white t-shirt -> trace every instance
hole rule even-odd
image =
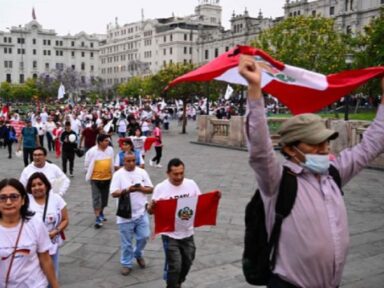
[[[152,200],[160,200],[175,199],[189,197],[193,197],[197,196],[201,194],[201,192],[195,181],[190,179],[184,178],[184,179],[181,185],[177,186],[174,185],[167,179],[158,184],[154,189]],[[159,233],[165,235],[166,235],[172,238],[177,239],[183,239],[191,236],[195,233],[192,226],[188,231],[170,232]]]
[[[132,171],[127,171],[124,167],[115,172],[112,178],[110,189],[111,194],[117,190],[120,190],[128,188],[133,185],[140,183],[142,186],[153,187],[153,185],[150,179],[148,174],[145,170],[137,167]],[[147,195],[141,192],[135,192],[128,194],[130,195],[132,214],[132,219],[127,219],[117,216],[117,224],[129,222],[134,220],[145,214],[145,206],[147,203]],[[116,206],[118,203],[118,198],[116,198]]]
[[[50,193],[49,196],[48,205],[45,220],[45,224],[49,232],[55,229],[61,223],[62,217],[61,210],[66,206],[66,202],[64,201],[62,197],[54,193]],[[29,210],[36,212],[35,216],[39,217],[42,219],[44,211],[44,206],[46,205],[41,205],[37,203],[32,195],[28,194],[30,202]],[[51,248],[49,251],[49,254],[52,255],[56,254],[58,247],[64,242],[59,234],[55,238],[51,239],[52,243]]]
[[[133,136],[129,137],[131,138],[134,148],[141,151],[141,154],[144,155],[145,153],[144,144],[147,137],[145,136]]]
[[[47,279],[40,265],[37,253],[43,253],[49,250],[51,245],[51,241],[48,235],[48,231],[42,221],[35,214],[29,221],[25,221],[13,262],[8,284],[8,288],[46,288],[48,284]],[[21,224],[21,222],[16,227],[6,228],[0,225],[0,286],[4,285],[8,269],[11,259],[10,255],[13,253],[15,245]]]
[[[118,120],[118,132],[121,133],[126,133],[127,129],[128,121],[125,119],[122,119]]]
[[[69,179],[58,166],[52,163],[46,162],[44,166],[41,168],[36,167],[33,162],[26,167],[25,167],[20,176],[19,180],[24,186],[26,188],[28,180],[31,175],[36,172],[40,172],[44,174],[50,182],[52,186],[55,186],[55,181],[60,181],[60,187],[58,187],[57,191],[60,196],[64,195],[68,189],[70,184],[70,180]],[[56,193],[56,189],[54,189]]]

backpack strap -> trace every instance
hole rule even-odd
[[[270,257],[270,262],[271,272],[275,266],[278,247],[279,239],[281,231],[281,226],[283,221],[290,213],[294,205],[296,199],[297,191],[297,181],[296,174],[291,171],[287,166],[283,166],[283,170],[282,177],[276,203],[275,210],[275,220],[271,234],[268,244],[268,249]]]
[[[329,174],[333,179],[339,188],[342,196],[344,195],[344,193],[342,189],[341,190],[342,184],[340,174],[336,167],[332,165],[330,165],[329,170]]]

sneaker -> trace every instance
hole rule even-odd
[[[108,221],[107,220],[107,219],[104,215],[102,211],[99,215],[99,219],[104,222]]]
[[[149,164],[152,168],[154,165],[154,161],[150,160],[149,159]]]
[[[120,272],[121,272],[122,275],[125,276],[129,275],[132,270],[131,268],[127,267],[122,267]]]
[[[162,165],[160,164],[158,164],[154,167],[158,168],[162,168]]]
[[[142,257],[138,257],[140,258],[136,258],[137,263],[139,266],[139,267],[143,269],[146,268],[146,264],[144,258]]]
[[[97,216],[96,221],[94,227],[96,229],[100,229],[103,225],[102,221],[99,216],[98,218]]]

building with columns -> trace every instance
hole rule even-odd
[[[71,68],[79,73],[82,82],[88,81],[93,77],[98,76],[99,58],[99,44],[101,35],[89,35],[83,32],[73,35],[59,36],[54,30],[44,29],[39,22],[33,20],[23,26],[14,26],[7,29],[9,31],[0,31],[0,83],[6,81],[10,83],[22,83],[29,78],[37,78],[40,74],[47,73],[54,69],[63,70],[67,68]]]

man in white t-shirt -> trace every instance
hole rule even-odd
[[[33,150],[32,154],[33,158],[33,162],[23,169],[19,180],[26,188],[29,177],[36,172],[40,172],[44,174],[52,185],[52,191],[62,196],[66,193],[70,185],[70,180],[56,164],[50,163],[46,161],[47,154],[47,150],[43,147],[38,147]]]
[[[164,275],[166,276],[167,288],[180,288],[182,283],[186,280],[186,277],[192,265],[195,255],[196,250],[193,236],[194,232],[193,226],[186,231],[180,231],[161,233],[166,260]],[[194,180],[184,178],[184,164],[179,158],[175,158],[169,161],[167,168],[168,179],[167,179],[160,183],[155,187],[151,202],[148,208],[148,212],[152,214],[154,210],[157,200],[175,199],[187,197],[194,197],[201,194],[200,190]]]
[[[131,218],[124,218],[117,215],[117,223],[119,227],[121,243],[121,252],[120,261],[122,266],[121,270],[121,274],[126,276],[131,272],[133,259],[136,258],[138,265],[144,269],[146,265],[143,256],[143,250],[150,235],[149,219],[146,212],[147,200],[147,194],[151,194],[153,190],[153,186],[148,174],[145,170],[136,166],[135,152],[127,152],[124,156],[124,167],[115,172],[112,178],[110,189],[110,193],[112,197],[117,198],[117,203],[125,197],[129,197],[131,205]],[[132,237],[136,238],[136,247],[133,249]]]

